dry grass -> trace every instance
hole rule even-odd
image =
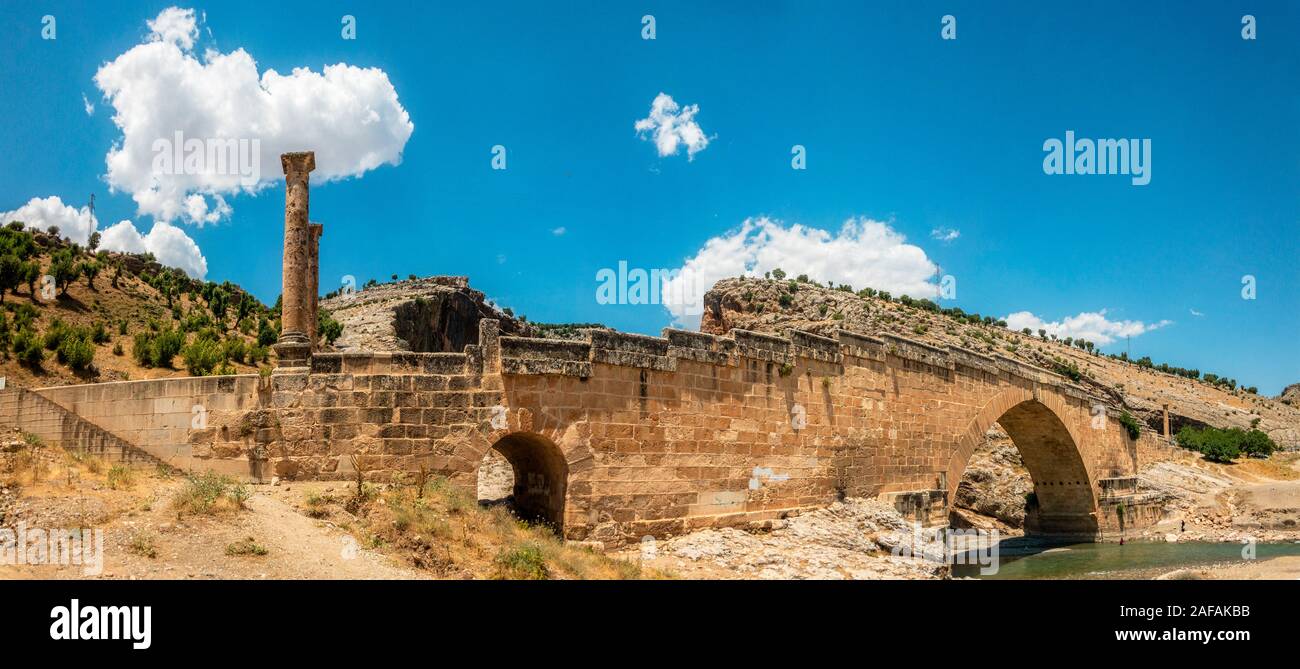
[[[141,530],[136,530],[132,534],[128,543],[128,550],[132,553],[144,557],[152,559],[157,558],[157,551],[155,538],[151,533]]]
[[[264,556],[268,554],[269,550],[256,542],[253,537],[246,537],[245,539],[226,545],[225,554],[229,556]]]
[[[432,477],[422,486],[365,487],[359,499],[355,492],[343,501],[328,495],[308,495],[305,514],[317,518],[329,516],[338,521],[341,514],[352,514],[354,521],[339,524],[356,535],[363,545],[401,555],[414,565],[446,578],[495,579],[627,579],[660,578],[664,575],[642,569],[639,564],[606,556],[587,548],[567,544],[548,527],[520,521],[501,505],[483,509],[471,495],[449,484],[443,477]]]
[[[135,474],[129,467],[122,465],[115,465],[109,469],[106,479],[108,485],[111,489],[118,490],[128,490],[132,488],[135,482]]]
[[[172,506],[178,517],[188,514],[193,515],[215,515],[235,512],[244,508],[244,503],[249,495],[248,489],[242,484],[229,477],[210,472],[189,476],[183,488],[172,498]]]

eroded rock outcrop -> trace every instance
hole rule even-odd
[[[499,320],[502,335],[533,336],[533,328],[525,322],[504,313],[489,302],[482,292],[470,288],[466,277],[436,276],[373,286],[349,295],[337,295],[322,301],[321,306],[343,325],[342,335],[333,344],[337,350],[348,351],[462,352],[465,346],[477,342],[479,320],[486,318]]]

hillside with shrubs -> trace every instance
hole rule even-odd
[[[279,330],[279,305],[267,307],[237,285],[194,280],[178,269],[161,266],[152,255],[109,252],[98,248],[100,234],[94,233],[85,247],[67,240],[56,227],[46,231],[28,229],[16,220],[0,229],[0,372],[9,384],[30,387],[191,375],[254,373],[270,364]]]
[[[1105,353],[1097,342],[1069,337],[1060,338],[1044,330],[1011,330],[1002,318],[965,311],[959,307],[863,287],[822,283],[803,274],[792,278],[779,269],[763,277],[745,277],[721,280],[705,296],[700,330],[721,335],[734,328],[781,334],[792,328],[827,335],[841,328],[870,335],[888,333],[940,346],[953,345],[987,355],[1001,355],[1056,372],[1103,398],[1116,409],[1136,417],[1137,427],[1158,432],[1163,429],[1163,406],[1168,403],[1173,434],[1186,427],[1261,432],[1287,450],[1300,447],[1300,395],[1286,392],[1275,398],[1261,395],[1256,388],[1225,373],[1178,366],[1123,352]]]

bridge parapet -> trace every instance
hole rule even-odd
[[[807,332],[796,330],[790,330],[788,334],[790,338],[793,354],[799,357],[838,364],[842,362],[844,357],[838,339],[826,337]]]
[[[724,365],[728,364],[737,347],[734,339],[711,334],[668,328],[661,331],[670,344],[669,355],[676,358],[717,365]]]
[[[858,358],[880,362],[884,362],[886,358],[886,342],[879,338],[864,334],[843,330],[837,330],[837,337],[844,353]]]
[[[875,336],[838,329],[833,337],[791,329],[784,336],[737,329],[724,336],[667,328],[658,337],[596,329],[585,330],[583,340],[554,340],[499,335],[497,343],[501,352],[501,372],[507,374],[540,375],[550,374],[586,378],[592,375],[592,365],[597,363],[669,372],[677,371],[679,359],[718,366],[739,366],[741,357],[784,365],[803,359],[839,365],[851,359],[885,362],[889,355],[935,371],[941,376],[973,372],[1025,381],[1052,388],[1063,395],[1087,403],[1101,403],[1101,399],[1058,373],[998,354],[987,355],[956,346],[939,347],[886,332]],[[386,366],[431,367],[444,374],[458,364],[473,366],[476,357],[459,354],[345,354],[342,371],[365,366],[368,372]],[[487,350],[493,343],[481,341],[477,347],[467,347]],[[431,361],[425,356],[444,356]],[[381,355],[394,356],[387,360],[379,359]],[[359,356],[370,356],[364,364]],[[330,361],[331,370],[338,365]]]
[[[590,341],[572,341],[504,336],[499,339],[501,352],[501,371],[505,374],[556,374],[584,378],[592,376],[592,346]]]

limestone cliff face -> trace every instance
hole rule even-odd
[[[1293,407],[1300,408],[1300,383],[1287,386],[1279,396],[1279,401]]]
[[[868,334],[890,333],[939,346],[954,345],[982,353],[1001,355],[1049,369],[1073,366],[1080,371],[1079,383],[1158,432],[1163,428],[1163,406],[1168,403],[1173,431],[1184,425],[1250,428],[1254,422],[1283,448],[1300,449],[1300,383],[1289,387],[1276,399],[1219,387],[1118,361],[1032,334],[1028,336],[996,325],[966,323],[925,309],[810,283],[746,278],[720,280],[705,296],[700,330],[718,335],[737,328],[779,334],[794,329],[829,335],[838,328]],[[1134,357],[1140,356],[1135,344]]]
[[[469,288],[466,277],[429,277],[374,286],[349,295],[331,297],[320,304],[345,327],[334,348],[345,351],[461,352],[466,345],[477,343],[479,321],[484,318],[498,319],[502,335],[533,336],[531,326],[502,312],[488,302],[482,292]]]

